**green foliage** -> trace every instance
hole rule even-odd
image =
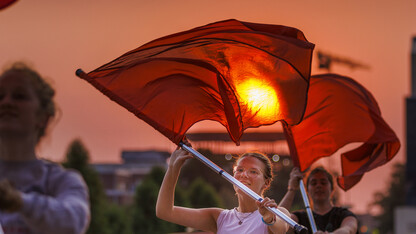
[[[155,212],[155,207],[157,196],[158,186],[154,181],[150,180],[145,180],[141,185],[137,187],[134,205],[135,209],[133,213],[133,227],[134,233],[158,233],[157,230],[160,229],[164,229],[163,224],[161,227],[158,219],[149,219],[145,217],[156,217]]]
[[[190,207],[191,205],[188,195],[187,196],[187,191],[180,186],[177,186],[175,190],[175,196],[174,200],[175,204],[181,206],[186,207]]]
[[[379,191],[374,194],[374,203],[371,205],[381,209],[381,213],[375,217],[378,221],[379,225],[378,227],[381,234],[386,233],[394,233],[394,212],[396,207],[401,206],[405,204],[405,165],[403,164],[397,163],[393,165],[393,170],[390,183],[387,189],[383,192]]]
[[[208,184],[201,178],[199,177],[193,181],[189,189],[189,197],[191,205],[194,208],[218,207],[222,207],[222,203],[220,198],[217,194],[214,188],[214,187],[209,184]]]
[[[93,168],[89,166],[89,154],[86,148],[80,140],[76,139],[69,145],[66,155],[66,161],[61,164],[67,168],[71,168],[79,171],[86,183],[89,190],[90,205],[91,215],[91,219],[87,234],[96,234],[129,233],[129,221],[126,217],[124,209],[115,206],[107,201],[103,187],[98,174]]]
[[[76,169],[80,171],[88,170],[89,156],[89,154],[87,150],[79,138],[72,141],[72,142],[69,146],[66,155],[66,160],[67,161],[62,164],[66,167],[70,167]]]
[[[66,155],[66,161],[61,164],[67,168],[71,168],[76,170],[80,172],[86,183],[89,189],[90,198],[91,206],[100,200],[105,198],[105,195],[103,187],[98,174],[93,168],[89,166],[89,154],[87,150],[83,144],[78,138],[72,142],[68,148]]]
[[[145,177],[143,181],[136,189],[133,211],[133,221],[132,223],[133,233],[160,233],[183,232],[185,231],[185,227],[168,222],[157,218],[155,210],[158,193],[164,174],[164,169],[159,167],[154,167],[150,173]],[[189,205],[184,192],[178,185],[175,192],[175,205],[185,206]]]
[[[111,203],[107,203],[107,207],[105,212],[106,220],[108,231],[108,233],[124,234],[128,234],[132,233],[131,226],[131,216],[129,215],[128,208],[116,205]]]
[[[145,178],[145,180],[150,180],[154,181],[159,187],[161,185],[164,177],[165,171],[165,169],[161,167],[154,167],[150,172]]]
[[[197,159],[191,159],[186,162],[181,171],[181,176],[179,182],[184,187],[188,187],[193,181],[197,177],[201,177],[202,179],[216,188],[221,188],[227,186],[232,190],[232,186],[228,183],[224,183],[224,178],[219,175],[214,171],[210,168]],[[202,149],[197,149],[200,153],[209,159],[214,163],[219,166],[225,171],[232,174],[232,166],[233,162],[231,161],[225,160],[224,155],[220,155],[214,154],[211,151]]]
[[[215,188],[216,194],[220,196],[220,200],[224,202],[220,202],[219,207],[226,208],[232,208],[236,206],[236,197],[234,196],[235,192],[232,185],[228,182],[221,176],[205,165],[197,159],[191,159],[193,160],[188,160],[182,169],[180,177],[179,182],[182,187],[187,188],[191,186],[191,185],[197,177],[201,178],[204,182]],[[213,154],[212,152],[206,149],[198,149],[198,153],[199,152],[221,168],[228,173],[232,174],[232,170],[233,160],[229,161],[225,159],[224,155]]]

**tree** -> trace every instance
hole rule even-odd
[[[89,153],[81,140],[75,139],[69,146],[66,155],[66,161],[61,164],[67,168],[71,168],[79,171],[86,183],[89,190],[90,205],[91,213],[91,219],[89,227],[87,231],[88,234],[94,234],[98,233],[103,234],[122,233],[123,230],[127,231],[128,223],[128,219],[123,217],[125,212],[119,210],[120,208],[114,206],[108,202],[101,182],[98,174],[89,164]]]
[[[379,224],[378,228],[381,234],[386,233],[394,233],[394,212],[396,207],[401,206],[405,204],[405,165],[400,163],[393,164],[393,171],[391,175],[390,183],[384,192],[379,191],[374,194],[374,203],[371,204],[371,206],[380,208],[381,212],[380,214],[375,216],[375,217]]]
[[[161,167],[159,167],[155,166],[157,167],[153,167],[149,174],[144,178],[146,180],[150,180],[149,179],[153,181],[159,186],[161,185],[164,177],[165,171],[165,169]]]
[[[220,207],[225,208],[232,208],[237,205],[237,201],[235,198],[235,192],[233,188],[232,184],[227,181],[221,176],[203,163],[196,159],[191,159],[186,162],[181,171],[179,182],[180,185],[185,188],[189,188],[196,178],[200,178],[206,183],[215,188],[216,193],[220,196],[220,200],[225,202],[221,202]],[[228,173],[232,174],[233,160],[229,160],[225,159],[224,155],[217,154],[213,154],[210,150],[206,149],[198,149],[198,153],[199,152],[221,168]]]
[[[205,181],[214,187],[218,189],[229,185],[226,183],[224,183],[224,178],[223,178],[210,168],[197,159],[189,159],[184,165],[181,172],[179,183],[184,187],[188,187],[193,181],[197,177],[201,177]],[[197,149],[198,153],[199,152],[214,163],[220,167],[225,171],[232,174],[232,170],[233,160],[229,161],[224,158],[224,155],[214,154],[208,149]],[[228,186],[231,188],[232,190],[232,186]]]
[[[104,208],[103,204],[105,196],[103,188],[101,182],[97,173],[88,165],[89,159],[89,154],[86,148],[83,144],[80,139],[75,139],[69,146],[66,155],[66,160],[63,164],[64,167],[74,169],[80,172],[86,183],[89,190],[90,205],[91,213],[91,218],[90,225],[86,233],[109,233],[107,228],[105,226],[105,218],[103,210]]]
[[[185,227],[168,222],[157,218],[156,215],[155,209],[158,193],[165,171],[163,168],[158,167],[154,167],[148,175],[143,180],[141,184],[137,186],[134,201],[133,215],[132,228],[134,233],[160,233],[181,232],[185,232]],[[177,185],[175,192],[175,205],[188,206],[189,204],[181,187]]]
[[[189,197],[188,195],[191,205],[191,207],[196,208],[217,207],[222,207],[222,203],[221,199],[217,194],[213,186],[205,182],[202,178],[199,177],[193,181],[189,189]]]
[[[107,201],[104,215],[105,213],[105,222],[109,225],[106,225],[108,229],[108,233],[127,234],[128,234],[132,233],[131,228],[131,218],[129,210],[127,207],[119,206],[115,204],[108,202]]]
[[[163,233],[158,231],[165,229],[165,225],[160,223],[160,222],[156,217],[155,211],[155,207],[157,196],[158,186],[154,181],[150,180],[144,180],[142,184],[137,187],[134,201],[133,222],[133,229],[134,233]]]

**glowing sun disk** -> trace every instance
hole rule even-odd
[[[247,105],[251,112],[251,113],[256,115],[261,118],[265,118],[267,119],[272,117],[279,109],[279,105],[276,93],[272,86],[269,85],[265,82],[261,80],[257,79],[249,79],[239,84],[237,88],[239,95],[242,99],[243,103]]]

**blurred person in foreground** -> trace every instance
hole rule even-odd
[[[4,233],[56,234],[85,233],[90,220],[88,190],[84,181],[78,172],[67,170],[55,163],[40,159],[36,153],[36,149],[51,119],[55,116],[56,108],[53,98],[55,91],[37,72],[23,63],[15,63],[0,75],[0,223]]]
[[[333,206],[331,200],[334,190],[334,184],[332,175],[322,167],[317,167],[310,172],[307,178],[306,189],[312,204],[311,203],[314,218],[317,229],[317,234],[325,233],[344,234],[353,234],[358,233],[358,221],[356,216],[352,212],[345,208]],[[299,190],[299,181],[304,177],[298,168],[293,168],[290,175],[287,192],[279,205],[289,210],[292,205],[296,191]],[[308,228],[310,234],[312,231],[306,211],[296,211],[291,214],[291,218],[300,224]]]
[[[238,188],[234,186],[238,202],[238,207],[230,210],[215,207],[198,209],[174,206],[174,192],[181,168],[186,160],[193,157],[191,154],[181,148],[177,148],[171,155],[170,162],[160,189],[156,206],[156,215],[160,218],[170,222],[200,230],[221,234],[228,233],[285,233],[288,229],[289,225],[264,207],[275,207],[287,215],[290,213],[285,209],[277,206],[274,200],[266,198],[261,202],[254,200]],[[234,177],[255,192],[262,196],[265,190],[269,188],[272,180],[272,165],[268,157],[262,154],[254,152],[242,154],[236,161],[234,167]]]

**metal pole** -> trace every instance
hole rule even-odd
[[[307,213],[310,224],[311,225],[312,233],[316,233],[317,231],[316,225],[314,220],[313,215],[308,198],[303,181],[301,178],[299,186]]]
[[[201,154],[197,151],[181,142],[179,144],[180,147],[192,154],[203,163],[216,172],[222,176],[231,183],[236,186],[243,191],[248,195],[255,200],[262,202],[263,198],[257,194],[245,185],[223,170],[214,163]],[[307,228],[297,223],[292,219],[278,209],[271,207],[266,207],[267,209],[275,214],[286,222],[298,233],[307,233]]]

